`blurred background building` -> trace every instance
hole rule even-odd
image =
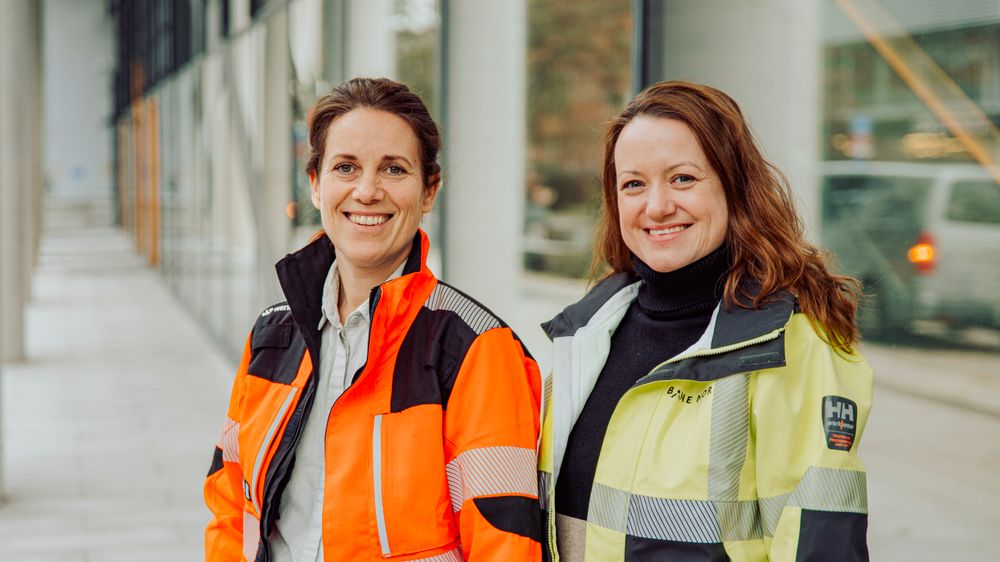
[[[659,80],[686,79],[718,86],[739,101],[768,157],[784,171],[795,191],[810,239],[835,253],[843,270],[863,280],[869,296],[860,315],[867,354],[881,384],[871,431],[872,551],[882,560],[983,559],[1000,551],[963,521],[1000,525],[1000,402],[1000,285],[1000,2],[988,0],[510,0],[0,0],[0,214],[3,357],[22,361],[31,333],[32,273],[44,250],[45,232],[113,224],[221,353],[233,362],[258,311],[281,298],[272,264],[320,228],[304,170],[310,107],[333,86],[353,76],[386,76],[405,82],[423,97],[444,130],[444,188],[425,226],[434,245],[431,266],[441,277],[473,294],[511,323],[547,372],[551,353],[538,324],[584,294],[598,200],[604,124],[640,89]],[[956,466],[914,467],[945,444],[979,456],[948,452]],[[952,520],[959,538],[937,539],[939,517]],[[927,493],[943,472],[955,493]],[[8,404],[19,399],[6,390],[0,420],[12,420]],[[915,413],[942,407],[941,424]]]

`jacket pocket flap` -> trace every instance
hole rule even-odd
[[[291,326],[282,324],[257,326],[254,330],[251,346],[253,350],[266,347],[279,348],[287,348],[291,341]]]

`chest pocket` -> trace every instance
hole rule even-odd
[[[251,342],[251,360],[248,367],[248,374],[271,381],[284,384],[291,384],[297,374],[305,349],[305,342],[289,324],[258,325],[254,330]]]

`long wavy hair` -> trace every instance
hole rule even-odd
[[[603,191],[591,275],[595,278],[632,269],[632,255],[622,236],[617,199],[615,148],[623,128],[636,117],[643,116],[677,120],[686,124],[694,134],[723,187],[729,210],[726,240],[732,261],[724,286],[724,303],[747,308],[760,308],[778,291],[787,290],[796,296],[800,306],[824,340],[843,352],[851,353],[860,336],[855,321],[861,286],[856,279],[831,272],[830,255],[805,240],[803,223],[796,211],[792,192],[784,175],[763,156],[736,102],[722,91],[705,85],[679,81],[657,83],[640,92],[608,126],[605,138],[605,151],[602,176]]]

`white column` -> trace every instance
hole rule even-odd
[[[347,79],[361,76],[395,78],[395,31],[393,23],[393,0],[348,0],[347,11]]]
[[[807,220],[807,232],[814,240],[818,223],[820,198],[817,165],[820,153],[819,147],[821,55],[821,3],[814,0],[704,0],[699,2],[679,1],[667,2],[664,12],[664,78],[690,80],[715,86],[730,94],[740,105],[767,156],[786,173],[799,201],[799,211]]]
[[[0,362],[24,359],[24,309],[34,252],[36,223],[33,219],[36,213],[34,200],[40,181],[38,146],[39,142],[38,102],[39,80],[39,6],[31,0],[0,0]],[[0,427],[0,469],[3,465],[2,427]],[[3,476],[0,470],[0,498],[3,494]]]
[[[526,1],[453,0],[448,2],[445,26],[445,74],[444,148],[445,164],[443,189],[438,204],[445,222],[444,267],[445,280],[470,293],[511,323],[520,290],[526,130]]]
[[[289,65],[289,22],[287,12],[283,11],[271,18],[267,23],[264,69],[265,76],[263,97],[264,115],[263,152],[265,156],[263,174],[260,222],[258,226],[258,301],[267,303],[279,301],[283,299],[275,274],[273,265],[288,251],[291,237],[291,221],[286,213],[286,207],[292,199],[292,189],[289,171],[292,167],[292,142],[288,131],[292,129],[289,84],[291,73]]]

